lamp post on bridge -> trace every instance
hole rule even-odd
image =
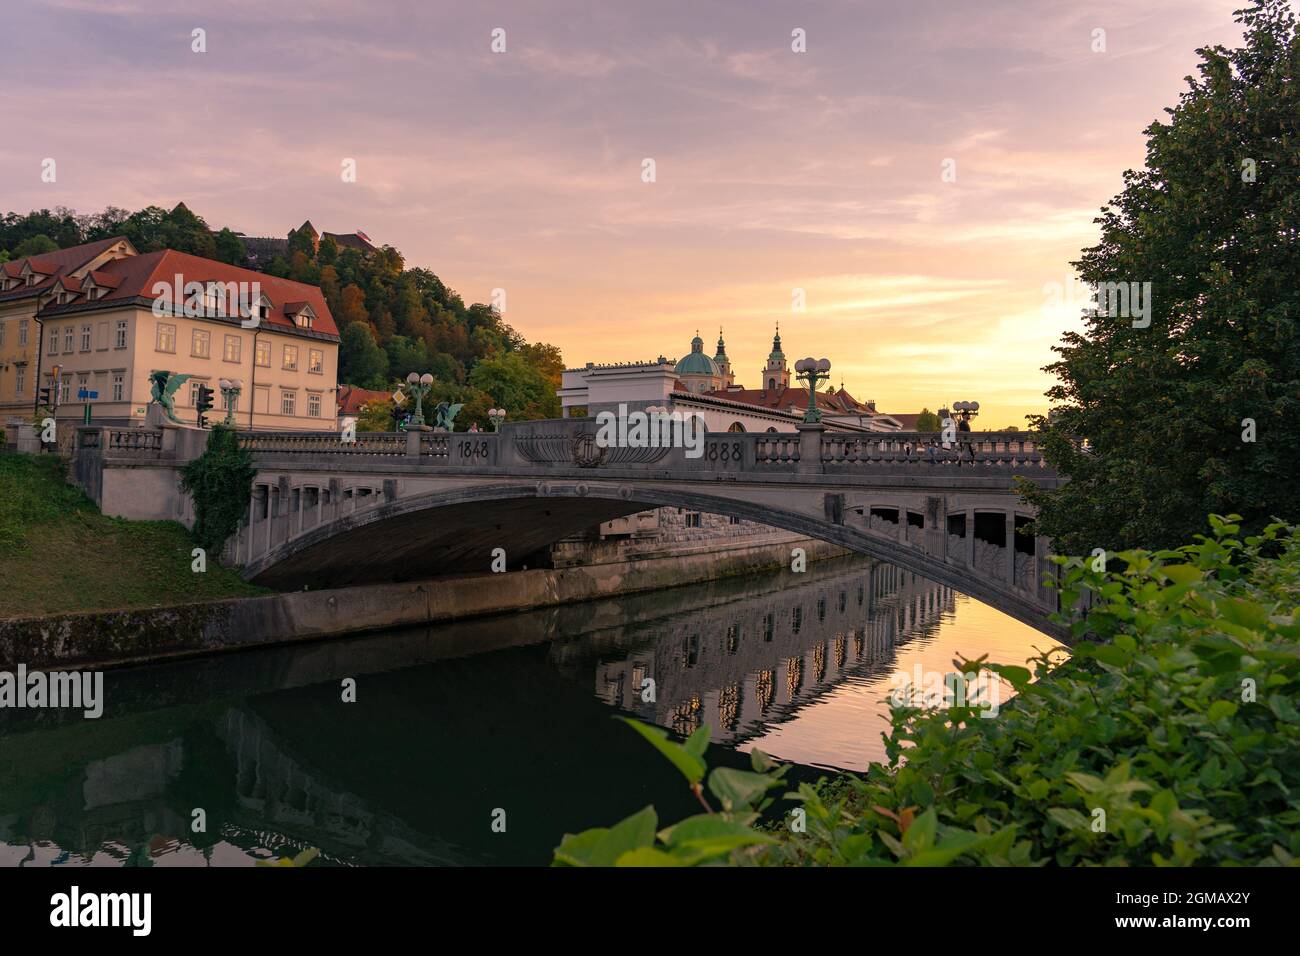
[[[978,415],[979,405],[978,401],[961,401],[953,403],[953,409],[960,417],[957,423],[958,430],[967,432],[971,431],[970,423],[970,419]]]
[[[488,417],[492,427],[493,432],[499,431],[500,425],[506,420],[507,414],[504,409],[497,408],[493,408],[488,411]]]
[[[242,380],[221,378],[218,383],[226,406],[227,412],[224,424],[232,428],[235,427],[234,415],[238,398],[242,390]]]
[[[415,409],[410,419],[404,427],[408,430],[427,430],[422,411],[422,401],[424,397],[430,390],[434,379],[430,373],[419,374],[413,371],[407,375],[408,391],[415,396]]]
[[[798,379],[807,384],[809,392],[809,405],[804,417],[804,423],[808,424],[819,423],[822,417],[816,406],[816,390],[818,384],[829,379],[831,364],[825,357],[819,360],[808,357],[795,362],[795,367]]]

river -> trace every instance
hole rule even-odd
[[[106,672],[104,716],[90,720],[70,711],[0,711],[0,865],[247,865],[314,846],[325,864],[544,864],[563,833],[611,823],[652,802],[666,821],[699,809],[674,769],[613,715],[629,714],[683,733],[710,725],[709,764],[747,766],[751,747],[798,765],[793,776],[810,780],[823,768],[858,770],[881,758],[894,674],[948,673],[957,655],[1021,664],[1054,640],[964,595],[886,565],[850,558],[812,564],[806,572],[754,575],[623,598],[421,629],[238,653]],[[355,682],[355,702],[343,701],[348,681]]]

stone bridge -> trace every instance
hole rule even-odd
[[[970,595],[1040,629],[1057,606],[1056,593],[1043,587],[1052,570],[1045,539],[1023,533],[1034,512],[1015,491],[1016,477],[1052,487],[1062,480],[1046,466],[1030,434],[1021,432],[961,433],[959,443],[946,447],[934,433],[843,434],[801,424],[797,433],[708,433],[694,458],[679,447],[600,447],[591,418],[508,423],[497,433],[359,433],[351,443],[337,433],[244,433],[239,440],[253,455],[257,471],[249,513],[222,556],[252,581],[280,588],[321,588],[487,571],[503,555],[508,568],[521,567],[540,548],[594,524],[659,506],[732,516],[821,539],[879,559]],[[178,468],[201,450],[206,433],[176,428],[151,429],[84,426],[78,430],[73,475],[107,513],[136,518],[168,518],[192,523],[192,505],[178,487]]]

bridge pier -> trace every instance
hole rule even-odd
[[[1005,573],[1008,586],[1014,590],[1017,586],[1017,581],[1015,567],[1015,511],[1009,511],[1004,514],[1005,522]]]

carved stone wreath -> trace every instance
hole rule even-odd
[[[597,444],[595,435],[590,433],[581,433],[570,439],[570,456],[573,462],[579,467],[588,468],[598,467],[604,463],[606,456],[606,449]]]

